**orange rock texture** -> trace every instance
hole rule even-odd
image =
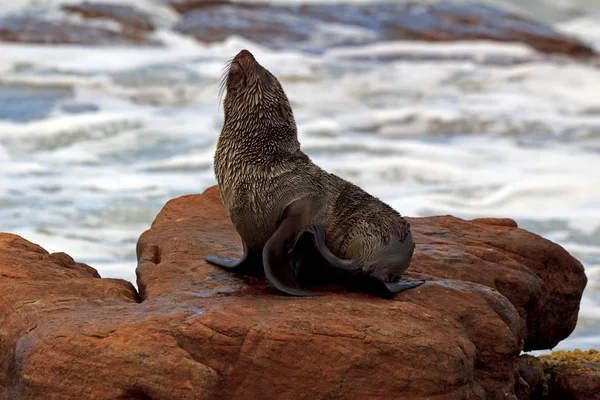
[[[169,201],[138,242],[138,294],[131,284],[117,279],[101,279],[93,268],[74,261],[64,253],[48,254],[44,249],[12,234],[0,235],[0,399],[332,399],[511,399],[520,380],[518,356],[522,348],[549,348],[565,338],[575,326],[581,296],[586,280],[581,264],[556,244],[516,227],[514,221],[493,219],[466,221],[452,217],[410,218],[417,246],[409,276],[426,279],[428,283],[387,300],[335,286],[317,288],[318,297],[299,298],[282,295],[263,278],[238,276],[207,264],[203,259],[208,252],[240,257],[242,245],[228,218],[215,186],[200,195],[190,195]]]

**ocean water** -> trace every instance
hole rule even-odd
[[[218,98],[218,84],[225,62],[243,48],[249,49],[261,63],[279,77],[293,105],[303,149],[322,167],[358,184],[408,216],[451,214],[465,218],[486,217],[513,217],[520,226],[561,244],[584,264],[589,278],[576,331],[557,348],[600,348],[600,66],[579,61],[544,56],[523,45],[482,42],[431,43],[404,41],[328,50],[320,54],[268,49],[238,36],[205,46],[168,28],[180,17],[161,3],[150,0],[118,0],[147,12],[161,28],[154,35],[167,45],[163,48],[51,46],[0,43],[0,230],[19,234],[52,252],[62,251],[97,268],[102,276],[135,280],[135,243],[168,199],[190,193],[200,193],[215,182],[211,162],[223,117]],[[518,1],[487,2],[542,19],[561,31],[580,37],[600,50],[600,1]],[[0,15],[44,14],[52,19],[59,0],[32,1],[2,2]]]

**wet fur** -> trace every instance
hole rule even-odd
[[[259,253],[277,228],[287,207],[298,200],[304,200],[309,207],[304,225],[319,224],[325,228],[326,245],[337,258],[350,260],[360,267],[358,271],[360,275],[372,275],[387,281],[394,281],[408,268],[415,246],[411,235],[409,223],[394,209],[351,183],[318,167],[301,151],[297,136],[296,124],[289,101],[279,81],[256,61],[250,53],[244,50],[233,59],[225,72],[223,83],[227,92],[223,103],[225,118],[214,159],[214,167],[221,195],[235,228],[251,250]]]

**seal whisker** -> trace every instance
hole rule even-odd
[[[218,110],[220,110],[220,107],[223,101],[223,97],[225,92],[225,84],[221,84],[223,85],[220,85],[218,96]]]
[[[236,57],[231,57],[231,58],[227,60],[223,68],[221,69],[224,70],[228,69],[231,65],[233,61],[235,58]]]
[[[234,59],[235,58],[231,58],[226,64],[223,69],[223,73],[220,79],[220,81],[218,87],[219,88],[218,95],[218,108],[219,110],[223,99],[223,97],[225,90],[229,72]]]

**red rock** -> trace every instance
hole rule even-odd
[[[524,230],[513,227],[511,223],[503,219],[492,225],[489,218],[485,224],[479,220],[465,221],[449,216],[443,217],[417,218],[409,219],[415,233],[417,248],[410,270],[429,274],[437,277],[474,282],[496,289],[511,301],[527,323],[528,333],[524,346],[525,351],[551,348],[571,333],[576,325],[581,297],[587,281],[582,265],[560,246]]]
[[[55,325],[65,316],[83,312],[103,306],[126,305],[136,303],[138,299],[134,287],[128,282],[111,279],[101,279],[94,269],[84,264],[74,262],[69,256],[63,253],[48,254],[45,250],[15,235],[2,233],[0,239],[0,399],[21,398],[23,382],[27,380],[30,374],[37,375],[32,379],[44,379],[46,373],[45,369],[30,370],[30,363],[23,362],[23,357],[30,347],[41,345],[33,340],[37,329],[47,329]],[[92,316],[94,312],[87,311],[87,318]],[[65,392],[65,398],[69,398],[70,392]],[[42,355],[46,362],[53,362]]]
[[[521,384],[517,384],[517,394],[519,400],[600,400],[600,352],[596,350],[585,351],[575,350],[573,351],[557,351],[547,355],[543,355],[539,358],[526,355],[520,357],[518,361],[519,367],[518,373]]]
[[[470,221],[472,222],[500,226],[505,226],[517,228],[518,226],[516,222],[512,219],[508,218],[477,218]]]
[[[213,0],[172,0],[171,5],[185,16],[176,27],[180,32],[191,35],[203,42],[221,41],[233,34],[240,35],[260,44],[276,48],[298,47],[313,50],[322,50],[327,47],[342,45],[354,45],[393,40],[455,41],[460,40],[485,40],[523,43],[543,53],[556,53],[579,57],[588,57],[597,55],[590,46],[576,39],[561,34],[550,27],[488,5],[441,3],[426,5],[416,2],[412,3],[400,2],[357,4],[276,5],[267,3],[250,3]],[[330,29],[325,31],[332,24],[364,30],[365,34],[349,36],[345,34],[338,35]]]
[[[550,303],[564,302],[553,279],[565,279],[565,275],[583,275],[580,265],[555,244],[511,226],[460,220],[452,217],[412,219],[418,248],[410,276],[426,276],[430,281],[390,300],[338,288],[319,288],[314,298],[285,297],[263,278],[242,277],[210,266],[203,257],[210,252],[240,256],[241,246],[214,186],[201,195],[184,196],[168,202],[149,229],[139,238],[137,270],[141,304],[129,283],[96,277],[92,268],[72,261],[67,255],[49,255],[42,249],[14,235],[0,234],[0,290],[11,295],[0,298],[0,398],[38,399],[398,399],[512,398],[518,378],[518,356],[527,335],[532,342],[532,332],[525,332],[531,318],[539,322],[532,326],[556,323],[556,316],[532,300],[532,305],[519,303],[537,293]],[[512,290],[523,286],[520,281],[535,283],[535,288],[519,297]],[[553,277],[536,269],[547,257]],[[566,322],[577,309],[558,310]],[[566,278],[574,283],[585,279],[571,276]],[[511,243],[511,240],[528,240],[536,243]],[[521,252],[536,250],[524,260]],[[488,287],[492,281],[505,292]],[[566,298],[577,297],[576,286]],[[555,332],[546,335],[555,338],[561,335]]]
[[[546,398],[548,393],[547,378],[542,361],[536,357],[529,355],[521,355],[517,361],[517,372],[515,378],[516,385],[515,388],[515,393],[518,400],[541,400]]]
[[[571,352],[562,351],[558,351],[546,356],[541,357],[544,367],[545,373],[549,375],[548,390],[548,400],[600,400],[600,353],[596,350],[581,351],[576,350]]]

